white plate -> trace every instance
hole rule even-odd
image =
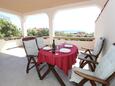
[[[69,44],[65,44],[64,47],[68,47],[69,48],[73,47],[73,45]]]
[[[47,46],[42,49],[44,50],[51,50],[51,47]]]
[[[62,48],[58,51],[65,53],[67,53],[71,52],[71,50],[66,48]]]

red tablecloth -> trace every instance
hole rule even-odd
[[[68,48],[71,49],[71,52],[67,53],[63,53],[58,51],[57,50],[55,54],[54,54],[50,51],[45,50],[41,49],[40,50],[38,53],[38,62],[39,64],[45,62],[49,63],[47,64],[55,65],[60,68],[60,69],[64,71],[65,74],[68,74],[68,70],[71,69],[73,64],[76,63],[76,58],[78,53],[78,49],[74,44],[72,48]],[[63,45],[60,47],[64,47],[64,45]]]

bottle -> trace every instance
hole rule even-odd
[[[55,53],[55,40],[53,40],[52,47],[52,53]]]

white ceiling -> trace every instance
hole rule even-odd
[[[43,9],[48,8],[54,7],[67,4],[75,3],[80,2],[87,1],[89,0],[0,0],[0,8],[7,9],[13,11],[14,11],[22,13],[30,12]]]

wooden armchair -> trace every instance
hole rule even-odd
[[[40,71],[38,67],[39,66],[36,61],[38,54],[38,50],[35,37],[26,37],[22,38],[23,45],[26,53],[27,61],[28,61],[27,64],[26,73],[29,73],[29,69],[30,70],[34,67],[36,67],[36,69],[38,73],[40,80],[41,78]]]
[[[91,72],[91,71],[80,68],[74,67],[72,70],[71,78],[70,81],[78,83],[79,86],[83,86],[87,81],[91,81],[90,82],[92,86],[96,86],[96,82],[102,84],[102,86],[109,86],[110,82],[111,79],[115,78],[115,61],[114,63],[115,59],[115,52],[114,54],[115,50],[115,44],[113,45],[112,45],[106,54],[101,58],[99,63],[96,68],[95,72]]]
[[[88,64],[91,70],[94,71],[96,67],[95,63],[97,63],[97,57],[98,59],[100,52],[101,54],[102,48],[103,48],[105,39],[102,37],[101,37],[96,41],[94,49],[86,49],[84,53],[81,52],[78,56],[78,59],[80,59],[80,68],[82,68],[87,64]],[[92,63],[89,62],[92,61]]]

